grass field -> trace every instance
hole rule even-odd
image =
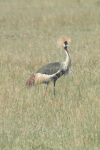
[[[74,150],[100,150],[100,1],[98,0],[45,0],[1,0],[0,3],[0,150]],[[53,83],[50,83],[46,93],[46,85],[43,84],[35,86],[29,89],[24,89],[20,91],[21,88],[25,86],[27,79],[41,67],[49,62],[64,61],[65,59],[65,54],[62,47],[58,50],[56,40],[64,35],[71,38],[71,43],[69,49],[72,61],[73,73],[62,77],[56,82],[56,98],[53,97]]]

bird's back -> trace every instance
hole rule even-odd
[[[61,62],[57,62],[53,63],[49,63],[41,67],[36,73],[40,73],[50,75],[56,74],[57,72],[61,70]]]

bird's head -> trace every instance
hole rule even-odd
[[[68,51],[67,50],[68,45],[71,41],[71,39],[66,37],[62,38],[59,38],[57,41],[58,49],[62,44],[64,48],[64,50]]]
[[[63,45],[64,48],[67,52],[68,43],[66,40]]]

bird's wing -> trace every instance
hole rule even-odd
[[[50,75],[54,74],[61,70],[61,63],[60,62],[56,62],[54,63],[50,63],[43,66],[35,73],[40,73]]]

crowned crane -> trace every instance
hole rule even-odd
[[[44,83],[48,85],[50,81],[53,81],[54,87],[54,98],[55,96],[55,86],[57,79],[71,71],[71,58],[67,48],[68,46],[68,42],[72,41],[69,39],[65,39],[67,38],[63,39],[62,38],[57,41],[59,47],[60,47],[62,43],[63,45],[66,56],[66,60],[62,62],[59,62],[49,63],[41,67],[36,73],[31,75],[31,76],[26,83],[26,86],[31,87],[33,84],[33,86],[38,83]]]

